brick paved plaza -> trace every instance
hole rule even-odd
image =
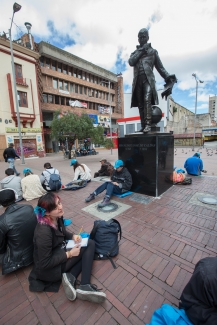
[[[140,325],[148,323],[154,310],[164,303],[178,305],[180,295],[185,285],[190,278],[196,262],[205,256],[216,256],[217,248],[217,206],[200,203],[197,199],[198,193],[204,193],[217,196],[217,183],[216,170],[217,154],[207,158],[204,148],[202,158],[206,164],[205,168],[208,176],[194,177],[192,185],[183,186],[179,185],[173,186],[159,198],[153,198],[147,205],[132,199],[132,195],[121,199],[113,196],[113,201],[124,203],[131,207],[116,217],[122,226],[123,236],[121,241],[119,255],[114,259],[117,266],[115,270],[109,261],[94,261],[92,276],[92,281],[105,291],[107,295],[107,300],[104,304],[100,305],[78,300],[71,302],[66,298],[62,286],[58,293],[35,293],[29,292],[27,278],[31,269],[31,266],[5,276],[0,275],[0,324],[34,325],[65,324],[89,325],[94,324],[100,325],[109,324]],[[85,231],[90,231],[96,218],[91,214],[81,209],[93,203],[86,204],[84,200],[100,183],[92,181],[86,188],[76,191],[60,191],[59,194],[62,200],[65,212],[65,217],[72,219],[73,224],[68,228],[76,232],[83,226]],[[65,183],[72,179],[73,171],[69,164],[69,160],[63,160],[62,155],[59,154],[44,158],[27,160],[25,167],[29,167],[39,175],[43,169],[43,164],[48,161],[59,170]],[[99,169],[99,159],[105,156],[113,163],[117,158],[117,150],[113,150],[113,155],[108,151],[102,150],[97,156],[83,157],[78,160],[87,164],[93,172]],[[4,177],[4,170],[9,166],[5,163],[0,161],[0,178]],[[193,152],[183,153],[180,147],[179,151],[179,159],[190,156]],[[16,164],[18,171],[23,169],[18,160]],[[179,162],[179,167],[184,167],[175,155],[175,161]],[[26,203],[36,206],[36,200]],[[102,193],[95,201],[100,201],[103,197]]]

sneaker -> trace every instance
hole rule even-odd
[[[104,302],[106,298],[106,294],[102,292],[100,292],[96,285],[87,284],[85,285],[80,285],[78,289],[76,290],[77,296],[77,298],[83,300],[87,300],[91,302],[99,303],[103,303]]]
[[[95,197],[94,193],[92,193],[89,195],[90,196],[86,198],[85,201],[85,202],[89,202],[95,199]]]
[[[70,273],[63,273],[62,276],[62,282],[65,293],[68,299],[72,301],[76,299],[76,292],[75,288],[76,278]]]
[[[110,204],[110,198],[109,197],[105,197],[102,202],[98,204],[98,207],[101,208],[105,206]]]

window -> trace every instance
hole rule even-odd
[[[57,79],[53,79],[53,88],[57,89],[58,87],[58,80]]]
[[[101,98],[101,92],[99,90],[98,95],[98,97]]]
[[[71,77],[72,75],[72,67],[68,67],[68,73]]]
[[[63,63],[63,73],[66,74],[67,74],[67,65],[64,65]]]
[[[15,62],[14,67],[15,65],[15,71],[16,79],[22,79],[23,78],[22,71],[22,65],[16,64]]]
[[[47,95],[48,94],[43,94],[43,102],[46,103],[48,102]],[[19,93],[19,92],[18,91],[18,93]]]
[[[86,96],[87,92],[87,87],[84,87],[84,93]]]
[[[19,101],[19,106],[22,107],[28,107],[27,94],[28,93],[24,92],[18,91]]]
[[[79,85],[75,84],[75,93],[78,93],[78,86]]]
[[[108,93],[106,93],[106,100],[108,100]]]
[[[69,87],[68,89],[68,82],[64,82],[64,90],[68,91]]]
[[[77,77],[77,69],[73,69],[73,76],[76,77]]]
[[[98,77],[95,77],[95,84],[98,84]]]
[[[92,89],[88,88],[88,96],[91,97],[91,90]]]
[[[82,71],[80,70],[78,70],[78,78],[81,79],[82,75]]]
[[[62,80],[59,80],[59,89],[63,90],[63,84]]]
[[[98,91],[96,89],[95,93],[95,97],[98,98]]]
[[[61,105],[65,105],[65,97],[60,97],[61,101]]]
[[[62,72],[62,63],[58,62],[58,72]]]
[[[82,79],[85,80],[86,80],[86,74],[87,73],[83,72]]]
[[[91,96],[94,97],[94,91],[95,90],[91,89]]]
[[[90,75],[90,82],[95,82],[92,80],[94,80],[92,75]]]
[[[86,73],[86,80],[89,81],[89,75],[90,74]]]
[[[80,90],[80,94],[82,94],[82,88],[83,88],[80,84],[79,88]]]
[[[40,59],[40,66],[44,66],[44,56],[41,56]]]
[[[53,95],[48,95],[48,103],[53,103]]]
[[[55,104],[59,104],[59,96],[55,95]]]
[[[74,90],[73,83],[70,83],[70,92],[73,92]]]
[[[56,65],[56,61],[52,60],[52,64],[51,67],[52,65],[52,70],[56,71],[57,69]]]
[[[50,68],[50,59],[48,58],[46,58],[45,62],[46,60],[46,67],[49,68]]]

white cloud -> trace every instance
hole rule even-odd
[[[216,32],[217,4],[216,0],[154,0],[150,1],[146,0],[66,0],[62,1],[56,0],[31,0],[22,0],[22,9],[14,15],[14,22],[25,32],[24,22],[29,21],[32,25],[32,33],[42,39],[47,40],[51,43],[55,40],[61,41],[66,34],[77,43],[69,47],[63,40],[62,48],[74,54],[103,67],[109,70],[114,67],[118,53],[121,48],[121,59],[127,62],[131,52],[135,50],[137,43],[137,35],[139,30],[144,27],[150,26],[150,41],[153,47],[157,49],[167,71],[176,74],[179,82],[176,86],[179,91],[189,91],[188,99],[193,100],[193,95],[195,91],[195,81],[191,73],[196,73],[200,79],[205,81],[203,85],[207,92],[198,96],[202,102],[207,96],[216,92],[217,70],[217,45]],[[1,12],[0,31],[7,31],[10,26],[10,21],[14,0],[1,1]],[[133,70],[127,63],[127,70],[123,72],[124,82],[129,91],[133,77]],[[47,25],[48,21],[52,21],[57,32],[56,36],[52,35]],[[163,80],[156,71],[156,78],[157,86],[162,86]],[[13,25],[13,34],[16,39],[17,27]]]

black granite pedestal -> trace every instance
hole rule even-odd
[[[127,135],[123,138],[119,138],[118,149],[118,153],[119,159],[123,160],[125,164],[132,176],[133,181],[132,192],[138,193],[156,197],[159,196],[172,186],[172,183],[168,182],[169,176],[173,173],[174,161],[174,137],[169,133],[152,133],[148,134],[138,133]]]

